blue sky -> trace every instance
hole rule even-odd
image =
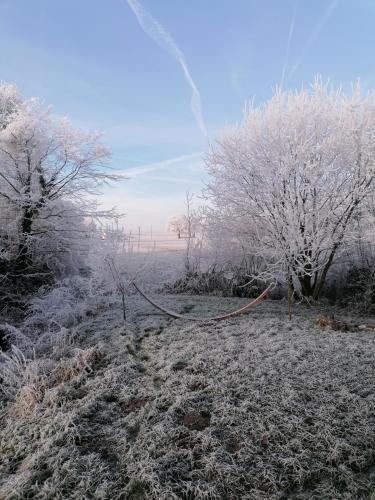
[[[186,189],[198,194],[206,177],[200,157],[207,147],[207,139],[202,133],[190,105],[192,89],[173,51],[165,49],[165,40],[158,44],[140,24],[135,12],[126,0],[0,0],[0,80],[17,84],[25,97],[36,96],[51,106],[56,114],[67,115],[75,126],[103,131],[105,140],[113,149],[113,167],[129,173],[130,179],[113,189],[105,191],[104,204],[114,205],[127,214],[127,224],[134,229],[138,225],[163,229],[169,216],[183,210],[183,200]],[[365,90],[375,87],[375,0],[142,0],[141,5],[160,25],[181,52],[187,69],[200,96],[204,121],[211,141],[226,124],[239,121],[246,101],[254,97],[258,104],[270,97],[274,86],[280,84],[284,73],[284,88],[293,88],[308,84],[317,73],[346,88],[359,77]]]

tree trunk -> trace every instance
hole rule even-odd
[[[299,275],[298,278],[300,284],[303,297],[310,297],[314,294],[314,289],[311,283],[311,276],[307,275]]]
[[[28,239],[31,233],[32,229],[33,221],[35,214],[33,208],[29,206],[25,206],[23,212],[21,223],[21,229],[20,242],[18,247],[18,251],[15,264],[16,269],[19,273],[25,271],[31,262],[31,257],[29,251]]]

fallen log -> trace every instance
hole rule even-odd
[[[244,306],[238,309],[225,314],[220,315],[212,317],[202,318],[183,315],[174,311],[170,310],[159,304],[152,299],[133,281],[133,285],[143,298],[156,308],[160,310],[169,316],[178,319],[183,319],[193,321],[198,321],[202,322],[222,320],[242,314],[246,313],[250,308],[256,305],[268,295],[273,288],[275,284],[272,284],[265,289],[259,296]]]

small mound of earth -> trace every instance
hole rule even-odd
[[[200,411],[202,412],[192,412],[186,413],[183,417],[183,425],[190,429],[199,431],[203,430],[207,427],[210,426],[210,422],[211,418],[209,412]]]

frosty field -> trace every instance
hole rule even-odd
[[[31,2],[0,1],[1,36],[0,129],[0,500],[375,500],[375,75],[373,67],[375,1],[265,0],[176,1],[126,0],[120,2],[35,0]]]
[[[10,404],[1,414],[0,449],[0,498],[147,499],[361,499],[370,498],[375,491],[375,336],[373,332],[340,332],[319,330],[314,323],[319,310],[297,307],[292,321],[287,320],[285,302],[266,301],[247,315],[222,322],[199,323],[172,320],[159,313],[137,296],[131,296],[126,329],[122,324],[120,307],[115,302],[110,309],[98,312],[67,332],[64,343],[28,363],[29,368]],[[160,295],[157,300],[178,311],[201,316],[229,310],[244,303],[243,299]]]

